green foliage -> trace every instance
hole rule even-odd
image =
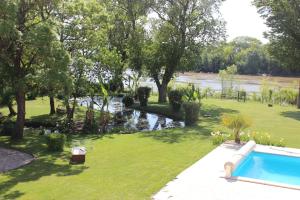
[[[187,102],[183,104],[183,106],[185,113],[185,124],[188,126],[196,124],[197,120],[198,121],[200,110],[200,105],[198,103],[192,102]]]
[[[64,134],[58,133],[51,133],[45,136],[46,140],[46,143],[48,147],[49,152],[50,151],[63,151],[66,140],[66,136]]]
[[[284,140],[282,138],[278,140],[278,139],[273,138],[269,133],[264,132],[252,131],[254,132],[243,133],[241,134],[240,139],[241,141],[246,142],[251,141],[249,140],[254,140],[257,144],[274,146],[283,147],[285,146]],[[226,141],[234,139],[235,137],[234,135],[226,134],[219,131],[217,131],[211,133],[212,137],[212,141],[214,145],[218,145],[221,144]]]
[[[226,127],[232,130],[233,134],[234,134],[235,140],[236,143],[240,143],[240,137],[241,131],[251,126],[251,120],[248,118],[240,114],[232,115],[231,115],[226,114],[222,116],[222,124]]]
[[[214,145],[219,145],[223,143],[228,140],[230,136],[228,134],[224,134],[221,132],[219,131],[215,131],[217,132],[213,132],[211,133],[212,139],[212,141]]]
[[[237,66],[237,72],[240,74],[264,74],[262,73],[271,74],[288,74],[289,70],[284,69],[279,62],[272,57],[268,51],[268,44],[263,44],[258,40],[254,38],[243,36],[234,39],[233,41],[225,43],[221,43],[217,45],[206,47],[201,53],[198,57],[198,61],[196,65],[192,68],[197,71],[210,72],[217,73],[221,70],[226,69],[227,66],[233,65],[233,64]]]
[[[139,87],[137,91],[138,98],[140,102],[140,106],[144,107],[147,106],[148,102],[148,99],[150,95],[151,89],[152,88],[146,87]]]
[[[129,107],[133,105],[134,104],[134,100],[132,96],[127,95],[122,99],[122,103],[126,106],[124,107]]]
[[[183,102],[183,94],[181,90],[172,90],[168,92],[168,96],[169,102],[174,112],[178,112],[181,108],[181,106]]]
[[[155,1],[152,7],[153,11],[158,14],[158,19],[153,19],[152,21],[151,34],[149,34],[149,38],[143,50],[146,59],[145,64],[146,69],[149,75],[154,79],[159,91],[159,102],[166,102],[166,96],[165,94],[168,84],[173,77],[176,71],[183,71],[191,66],[193,66],[196,61],[195,56],[198,52],[199,48],[208,44],[214,43],[224,38],[224,24],[218,13],[219,7],[221,1],[217,0],[200,2],[196,0],[187,1],[183,0],[178,0],[171,3],[160,1]],[[178,17],[178,13],[182,13],[182,17]],[[202,14],[204,9],[206,15]]]
[[[3,122],[2,125],[1,135],[10,136],[12,136],[14,132],[15,126],[15,122],[8,120],[7,120]]]
[[[275,1],[271,0],[255,0],[254,3],[258,9],[261,15],[266,21],[266,25],[270,28],[266,35],[270,41],[269,49],[272,55],[286,65],[284,66],[290,69],[294,72],[299,72],[300,54],[300,45],[299,47],[300,39],[299,34],[300,20],[299,22],[300,8],[299,10],[300,1],[298,0],[289,1],[283,0],[279,0]]]
[[[183,92],[183,98],[185,102],[196,102],[200,105],[201,105],[201,101],[202,97],[201,93],[200,88],[196,88],[194,84],[189,84],[189,86],[182,90]]]

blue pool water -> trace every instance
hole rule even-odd
[[[233,176],[237,176],[250,178],[274,182],[287,184],[300,186],[300,157],[295,157],[280,155],[264,153],[257,152],[253,151],[244,159],[236,169],[233,174]]]

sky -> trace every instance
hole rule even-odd
[[[260,40],[265,44],[269,41],[263,37],[263,32],[268,31],[267,27],[264,23],[264,18],[263,20],[257,12],[256,7],[251,4],[252,0],[226,0],[223,4],[221,8],[221,13],[223,17],[227,24],[226,24],[228,39],[230,41],[238,36],[249,36],[254,37]]]

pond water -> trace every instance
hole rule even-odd
[[[186,125],[181,121],[177,121],[167,117],[160,115],[132,109],[125,108],[122,102],[122,97],[114,97],[110,99],[108,106],[104,109],[114,115],[113,119],[109,126],[111,128],[123,128],[127,130],[146,131],[166,129],[178,127],[183,127]],[[78,100],[79,105],[88,107],[90,105],[91,99],[87,97]],[[100,110],[100,106],[102,106],[102,100],[99,96],[93,99],[97,103],[93,105],[95,109]]]

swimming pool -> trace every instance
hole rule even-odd
[[[277,183],[279,183],[291,185],[300,186],[300,157],[296,157],[276,154],[264,153],[260,152],[252,151],[238,166],[234,171],[232,175],[234,177],[242,177]]]

